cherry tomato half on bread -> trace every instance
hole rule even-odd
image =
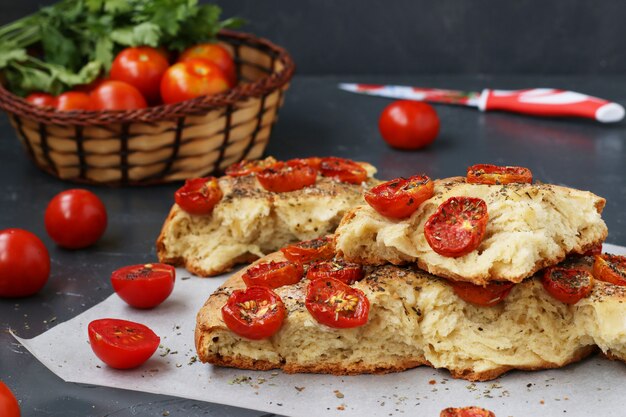
[[[167,70],[162,79],[160,88],[163,102],[167,104],[175,103],[192,99],[197,97],[216,94],[228,90],[230,87],[228,80],[220,68],[216,65],[208,61],[197,59],[192,59],[184,62],[180,62],[172,66]]]
[[[441,411],[440,417],[496,417],[494,413],[488,410],[473,406],[468,407],[458,408],[448,408]]]
[[[153,331],[143,324],[117,319],[108,318],[91,321],[88,326],[89,341],[92,349],[98,358],[112,368],[121,369],[129,369],[137,367],[144,363],[154,354],[160,343],[160,339]]]
[[[175,281],[175,270],[174,266],[159,263],[142,264],[127,266],[116,270],[112,273],[111,278],[112,285],[114,290],[126,303],[135,308],[153,308],[160,304],[167,299],[173,290]]]
[[[233,164],[228,167],[225,171],[226,175],[233,177],[245,176],[255,174],[264,169],[271,166],[278,161],[270,157],[262,160],[256,160],[252,161],[244,160]]]
[[[110,72],[110,79],[125,82],[138,89],[148,102],[155,103],[159,101],[160,97],[160,86],[161,80],[169,65],[168,61],[160,50],[147,46],[125,48],[115,58],[112,64]]]
[[[361,265],[354,263],[350,263],[341,258],[340,258],[329,261],[322,261],[312,264],[309,268],[306,275],[309,280],[314,280],[332,278],[336,279],[344,283],[349,285],[360,280],[364,277],[364,272]]]
[[[478,164],[472,166],[467,169],[466,181],[469,183],[486,184],[491,184],[528,183],[532,183],[532,173],[528,168],[513,166],[500,166],[485,164]]]
[[[105,206],[97,196],[88,190],[80,189],[71,189],[58,194],[51,200],[46,209],[44,221],[47,233],[59,246],[70,249],[78,249],[93,245],[104,233],[107,226],[107,214]]]
[[[411,150],[418,149],[428,146],[434,141],[438,134],[440,125],[439,119],[435,110],[431,105],[421,102],[405,100],[400,100],[392,103],[384,109],[379,119],[379,130],[384,140],[391,146],[395,148]]]
[[[451,197],[439,206],[437,210],[426,222],[424,228],[425,238],[432,249],[440,255],[450,257],[459,257],[467,254],[478,248],[485,234],[488,218],[487,205],[482,199],[469,197]]]
[[[146,100],[138,89],[131,85],[125,82],[113,80],[108,80],[101,83],[91,91],[90,95],[93,108],[97,110],[129,110],[146,108],[147,104]]]
[[[542,283],[547,292],[556,299],[566,304],[574,304],[583,298],[587,297],[591,293],[593,286],[593,275],[587,270],[575,268],[550,267],[545,270],[542,280]]]
[[[233,58],[227,49],[221,45],[216,43],[204,43],[189,47],[183,52],[179,59],[179,63],[193,59],[200,59],[209,61],[218,66],[222,70],[228,81],[230,87],[234,87],[237,82],[236,68]]]
[[[231,294],[226,303],[222,308],[222,318],[229,329],[240,336],[250,339],[257,340],[271,337],[280,329],[286,315],[286,310],[281,298],[270,289],[265,287],[250,287],[245,290],[236,290]]]
[[[407,179],[403,178],[394,179],[378,185],[367,191],[364,195],[366,202],[380,214],[387,217],[399,219],[409,217],[423,202],[432,197],[434,190],[434,184],[428,176],[422,175],[416,175]]]
[[[56,108],[56,98],[50,94],[44,93],[36,92],[28,95],[25,99],[28,102],[38,107],[43,107]]]
[[[596,279],[621,286],[626,286],[626,256],[612,255],[610,254],[594,255],[593,274]]]
[[[222,199],[223,195],[216,178],[211,177],[201,178],[189,179],[185,181],[185,185],[175,192],[175,201],[182,209],[188,213],[196,215],[206,215],[211,213],[216,205]]]
[[[278,162],[257,172],[257,179],[264,189],[273,192],[286,192],[298,190],[315,184],[317,176],[317,170],[305,164],[299,163],[293,163],[289,164],[284,162]]]
[[[285,285],[289,285],[297,283],[302,279],[304,272],[301,264],[288,261],[279,262],[271,261],[270,262],[260,263],[248,267],[241,277],[248,287],[259,286],[275,289]]]
[[[0,380],[0,416],[5,417],[20,417],[21,414],[19,404],[17,400],[9,388]]]
[[[287,161],[287,164],[295,164],[299,163],[307,165],[319,171],[321,163],[323,158],[317,157],[310,157],[306,158],[302,158],[292,159]]]
[[[360,326],[367,323],[370,307],[369,301],[364,293],[360,290],[352,287],[334,278],[312,280],[309,284],[308,283],[305,304],[307,309],[314,318],[320,323],[333,328],[351,328]]]
[[[83,92],[73,91],[69,91],[58,96],[56,100],[56,106],[57,110],[62,111],[87,110],[93,110],[93,105],[91,97],[87,94]]]
[[[485,286],[475,285],[468,282],[463,282],[447,281],[452,287],[457,296],[467,302],[481,306],[492,306],[502,302],[513,288],[514,284],[509,282],[492,282]]]
[[[20,229],[5,229],[0,232],[0,297],[23,297],[35,294],[46,284],[50,271],[50,259],[48,251],[42,241],[33,233]]]
[[[305,264],[313,261],[333,259],[335,248],[334,239],[328,236],[300,242],[289,245],[282,248],[281,251],[285,257],[290,261]]]
[[[335,157],[324,157],[320,163],[320,171],[323,176],[333,178],[343,182],[355,184],[360,184],[367,180],[367,172],[362,166],[355,162],[347,159]]]

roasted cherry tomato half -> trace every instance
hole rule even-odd
[[[9,388],[0,380],[0,416],[5,417],[20,417],[21,414],[19,404],[17,400]]]
[[[300,242],[289,245],[282,248],[281,251],[285,257],[290,261],[305,264],[313,261],[324,260],[328,260],[334,257],[335,248],[334,239],[328,236]]]
[[[123,50],[116,56],[112,64],[110,72],[110,79],[125,82],[137,88],[149,103],[157,103],[160,99],[160,85],[162,77],[169,67],[168,61],[160,50],[147,46],[140,46],[138,47],[130,47]]]
[[[596,279],[621,286],[626,286],[626,256],[612,255],[610,254],[594,255],[593,274]]]
[[[192,99],[197,97],[216,94],[228,90],[230,86],[228,79],[217,65],[208,61],[199,59],[193,59],[177,63],[170,67],[165,73],[162,79],[160,88],[163,102],[167,104],[175,103]]]
[[[20,229],[5,229],[0,232],[0,297],[23,297],[35,294],[46,284],[50,271],[50,259],[48,251],[42,241],[33,233]]]
[[[279,262],[271,261],[270,262],[260,263],[248,267],[241,277],[248,287],[256,286],[260,286],[274,289],[285,285],[289,285],[297,283],[302,279],[304,272],[301,264],[288,261]]]
[[[448,408],[441,411],[440,417],[496,417],[494,413],[488,410],[473,406],[468,407],[458,408]]]
[[[322,160],[322,158],[318,157],[309,157],[307,158],[300,158],[292,159],[287,161],[287,164],[304,164],[309,166],[319,171]]]
[[[426,103],[407,100],[399,100],[388,105],[381,114],[378,125],[382,137],[389,145],[395,148],[412,150],[422,148],[432,143],[436,138],[438,134],[440,125],[439,119],[435,110],[432,106]]]
[[[485,234],[488,218],[487,205],[482,199],[469,197],[451,197],[439,206],[436,212],[426,222],[424,228],[425,238],[432,249],[440,255],[450,257],[459,257],[467,254],[478,248]]]
[[[512,289],[515,284],[508,282],[492,282],[485,286],[475,285],[468,282],[463,282],[447,281],[452,287],[457,296],[467,302],[481,306],[493,306],[503,301]]]
[[[237,83],[236,67],[233,58],[227,49],[221,45],[216,43],[203,43],[187,48],[181,55],[178,62],[182,62],[194,59],[206,60],[218,66],[222,70],[228,81],[230,87],[234,87]]]
[[[234,177],[245,176],[255,174],[264,169],[273,165],[277,162],[274,158],[270,157],[262,160],[247,161],[249,160],[243,160],[237,163],[230,165],[224,172],[229,176]]]
[[[587,297],[591,293],[593,286],[593,275],[587,270],[575,268],[550,267],[545,270],[542,280],[542,283],[547,292],[556,299],[566,304],[574,304],[583,298]]]
[[[333,178],[343,182],[355,184],[360,184],[367,180],[367,172],[362,166],[355,162],[347,159],[335,157],[322,158],[320,165],[320,171],[323,176]]]
[[[280,297],[269,288],[256,286],[250,287],[245,290],[236,290],[231,294],[226,303],[222,308],[222,317],[225,323],[230,330],[240,336],[250,339],[257,340],[271,337],[280,329],[286,315],[286,309]]]
[[[139,366],[148,360],[159,346],[160,339],[153,331],[143,324],[117,319],[106,318],[92,321],[88,326],[88,331],[91,347],[97,357],[109,366],[118,369],[131,369]]]
[[[174,266],[158,263],[151,263],[127,266],[114,271],[111,276],[111,282],[114,290],[126,303],[135,308],[152,308],[162,303],[170,295],[173,290],[175,281],[175,270]]]
[[[44,93],[36,92],[28,95],[25,99],[28,102],[36,106],[40,107],[44,107],[55,108],[56,106],[56,98],[50,94]]]
[[[124,110],[141,109],[147,107],[147,102],[139,90],[133,86],[125,82],[113,80],[107,80],[99,84],[90,94],[93,108],[97,110]]]
[[[423,202],[432,197],[434,190],[434,184],[428,176],[422,175],[416,175],[407,179],[400,178],[385,182],[374,187],[365,193],[364,197],[367,203],[380,214],[387,217],[399,219],[409,217]]]
[[[284,162],[278,162],[256,173],[257,179],[264,189],[273,192],[286,192],[298,190],[315,184],[318,171],[306,164],[294,163],[289,164]]]
[[[467,175],[466,180],[468,183],[487,184],[493,185],[496,184],[523,183],[532,183],[533,178],[531,172],[528,168],[513,166],[499,166],[487,164],[479,164],[471,166],[467,170]]]
[[[587,256],[600,255],[602,252],[603,247],[603,243],[601,242],[591,247],[586,251],[582,254],[579,256]]]
[[[370,307],[369,301],[364,293],[360,290],[352,287],[334,278],[312,280],[309,284],[308,283],[305,304],[307,309],[314,318],[320,323],[333,328],[351,328],[361,326],[367,323]]]
[[[340,258],[329,261],[323,261],[312,264],[309,268],[306,275],[309,280],[314,280],[332,278],[336,279],[344,283],[349,285],[360,280],[364,277],[364,272],[361,265],[354,263],[350,263],[341,258]]]
[[[88,110],[93,109],[93,105],[91,97],[87,93],[75,91],[70,91],[59,95],[56,99],[56,109],[60,111]]]
[[[46,209],[44,220],[47,233],[59,246],[70,249],[77,249],[87,247],[98,241],[105,231],[107,226],[107,213],[104,204],[94,193],[83,189],[71,189],[58,194],[51,200]]]
[[[185,185],[176,191],[175,196],[175,201],[182,209],[188,213],[196,215],[206,215],[211,213],[216,205],[222,199],[223,195],[216,178],[211,177],[201,178],[189,179],[185,181]]]

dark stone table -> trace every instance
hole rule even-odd
[[[610,230],[608,242],[626,246],[626,123],[604,125],[582,120],[549,120],[502,113],[481,113],[475,110],[448,106],[437,106],[441,122],[441,132],[435,143],[427,149],[415,152],[402,152],[388,148],[380,138],[377,127],[378,116],[389,100],[355,95],[337,90],[338,81],[389,82],[457,89],[555,87],[570,89],[626,103],[626,77],[600,78],[471,76],[361,77],[298,77],[294,79],[266,153],[281,159],[317,155],[337,155],[370,162],[379,167],[379,177],[384,179],[424,172],[433,177],[464,175],[467,166],[477,163],[520,165],[530,168],[538,180],[589,190],[608,199],[603,216]],[[180,416],[261,416],[260,412],[168,397],[99,387],[64,383],[36,360],[8,334],[9,327],[22,337],[33,337],[95,305],[113,292],[107,277],[111,271],[123,265],[155,261],[154,242],[172,202],[173,192],[179,185],[116,189],[93,187],[108,208],[109,226],[103,239],[90,249],[78,251],[66,251],[55,246],[44,232],[43,215],[48,201],[58,192],[73,187],[40,171],[28,160],[5,116],[0,118],[0,228],[16,227],[28,229],[42,238],[51,253],[52,270],[49,282],[39,294],[30,298],[0,301],[0,378],[8,384],[21,402],[23,416],[52,416],[65,417],[159,415]]]

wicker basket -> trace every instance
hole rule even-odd
[[[232,51],[237,66],[240,83],[237,87],[218,95],[202,97],[179,103],[137,110],[119,111],[84,111],[60,112],[36,107],[16,96],[0,85],[0,108],[6,111],[29,155],[41,169],[63,180],[112,185],[141,185],[169,182],[221,172],[227,166],[242,159],[256,159],[262,156],[294,68],[294,63],[286,51],[266,40],[238,32],[224,31],[219,34],[219,41]]]

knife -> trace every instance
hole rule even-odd
[[[343,90],[362,94],[392,98],[432,102],[437,103],[461,105],[477,108],[482,111],[490,111],[495,110],[512,112],[535,116],[550,117],[579,117],[593,119],[603,123],[612,123],[620,121],[624,118],[625,112],[624,107],[614,102],[572,91],[548,88],[541,88],[517,90],[505,90],[485,89],[481,92],[412,87],[407,86],[342,83],[338,87]]]

